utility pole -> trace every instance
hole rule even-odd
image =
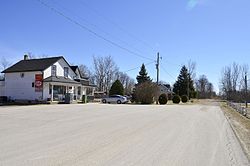
[[[157,87],[159,84],[159,66],[160,56],[158,51],[157,56],[157,61],[156,65],[157,75]],[[156,104],[158,104],[158,98],[156,101]]]
[[[189,68],[188,70],[187,68],[187,78],[188,76],[187,81],[187,92],[188,100],[190,100],[190,90],[189,88],[190,84],[189,86],[190,80]]]
[[[247,71],[245,74],[245,100],[246,108],[248,108],[247,96],[248,92],[247,83]]]
[[[160,58],[159,55],[159,51],[157,54],[157,61],[156,65],[157,73],[157,86],[159,83],[159,62]]]

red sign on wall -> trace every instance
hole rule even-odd
[[[43,89],[43,81],[42,83],[43,79],[43,75],[41,74],[36,74],[35,77],[35,92],[41,92]]]

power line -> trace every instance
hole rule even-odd
[[[161,62],[167,65],[178,66],[178,67],[182,67],[182,65],[170,62],[170,61],[163,59],[162,58]]]
[[[173,76],[161,65],[161,67],[165,73],[175,80],[177,79]]]
[[[59,10],[51,6],[47,3],[41,0],[37,0],[39,3],[48,8],[52,11],[63,17],[69,21],[70,22],[76,25],[92,34],[101,39],[111,44],[112,45],[117,47],[129,53],[139,57],[142,58],[149,60],[153,60],[153,59],[143,56],[135,52],[130,50],[125,47],[121,46],[121,45],[114,42],[113,41],[106,38],[92,30],[86,26],[83,25],[77,21],[64,14]]]
[[[137,42],[141,42],[144,46],[150,47],[148,48],[152,49],[155,53],[156,51],[153,46],[152,46],[146,42],[140,39],[133,34],[127,31],[122,27],[113,21],[106,17],[98,11],[92,7],[90,7],[87,3],[82,0],[80,0],[81,4],[88,8],[90,10],[94,13],[100,17],[101,17],[108,22],[114,26],[118,27],[116,28],[123,32],[127,34],[130,38],[134,38],[132,39],[139,41]]]
[[[142,66],[139,66],[125,71],[123,72],[126,73],[140,68]],[[151,64],[155,63],[155,61],[150,62],[143,65],[147,66]]]
[[[74,12],[63,6],[54,0],[52,0],[52,1],[66,11],[74,15],[79,18],[79,19],[96,28],[102,32],[106,35],[114,38],[118,40],[124,44],[132,48],[141,54],[145,54],[142,51],[132,45],[125,41],[109,33],[102,29],[98,26],[92,23],[84,18],[79,16]]]

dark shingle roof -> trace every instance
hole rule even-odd
[[[12,66],[1,72],[4,73],[20,72],[35,71],[42,71],[44,70],[56,62],[60,59],[64,57],[61,56],[60,57],[56,57],[46,58],[36,59],[22,60],[18,62]]]
[[[76,81],[72,80],[71,79],[60,76],[51,76],[43,80],[45,82],[57,82],[64,83],[79,84],[80,86],[80,83]]]
[[[70,66],[71,70],[72,69],[75,73],[76,71],[78,67],[79,66]]]

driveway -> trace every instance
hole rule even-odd
[[[156,106],[114,105],[92,104],[85,105],[53,105],[31,106],[9,107],[0,107],[0,166],[9,166],[13,165],[24,166],[30,165],[39,166],[54,165],[67,166],[76,165],[83,166],[87,165],[92,166],[167,166],[237,166],[249,165],[249,164],[239,144],[223,114],[218,106],[204,105],[178,105]]]

